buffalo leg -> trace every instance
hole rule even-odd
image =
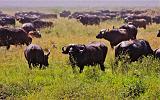
[[[82,73],[84,68],[84,66],[80,66],[80,73]]]
[[[42,69],[42,64],[40,64],[40,69]]]
[[[36,65],[37,64],[33,64],[32,62],[32,66],[35,67]]]
[[[10,46],[11,45],[7,45],[6,49],[9,50]]]
[[[105,70],[104,64],[100,64],[100,67],[102,71],[106,71]]]
[[[31,64],[31,62],[28,62],[29,68],[32,69]]]

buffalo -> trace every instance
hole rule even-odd
[[[60,12],[59,16],[60,14],[60,17],[67,17],[72,14],[71,13],[70,11],[63,10],[65,11]]]
[[[98,16],[94,15],[80,15],[76,18],[84,25],[99,25],[100,23],[100,18]]]
[[[133,25],[137,27],[138,28],[142,28],[146,29],[147,21],[144,19],[138,19],[134,20],[132,22],[128,22],[128,23]]]
[[[69,59],[71,63],[73,70],[77,65],[80,69],[80,73],[84,72],[83,71],[84,66],[90,66],[88,65],[92,66],[98,64],[99,64],[102,71],[105,71],[104,63],[107,53],[108,49],[106,45],[104,43],[100,42],[92,42],[87,45],[75,44],[71,44],[67,46],[64,46],[62,49],[62,53],[65,54],[69,54]]]
[[[128,22],[126,23],[131,22],[135,20],[144,19],[145,19],[147,25],[152,24],[152,18],[149,16],[140,16],[133,15],[129,16],[128,15],[125,19],[124,17],[125,22]]]
[[[153,22],[157,23],[155,24],[160,24],[160,16],[154,16],[156,17],[152,18]]]
[[[131,39],[135,39],[136,38],[136,34],[132,34],[132,32],[130,33],[128,33],[126,29],[113,29],[109,31],[110,30],[102,29],[96,37],[98,39],[102,39],[103,38],[109,41],[112,48],[118,44],[119,43],[123,41]]]
[[[50,54],[50,50],[46,55],[44,52],[42,48],[38,45],[34,44],[30,44],[29,47],[28,45],[24,51],[24,54],[27,61],[30,69],[32,69],[32,66],[33,66],[34,67],[38,65],[40,66],[40,70],[43,66],[48,66],[49,64],[48,63],[48,59]],[[32,65],[31,67],[31,63]]]
[[[32,23],[36,29],[44,28],[48,27],[52,27],[53,26],[53,22],[49,21],[37,20],[33,21]]]
[[[2,26],[11,25],[15,27],[16,22],[15,18],[11,16],[6,16],[8,17],[4,17],[0,18],[0,25]]]
[[[159,48],[155,50],[154,51],[154,56],[155,58],[159,58],[160,60],[160,48]]]
[[[19,23],[23,24],[26,23],[30,23],[34,21],[40,19],[37,17],[33,17],[26,16],[22,17],[18,17],[16,18],[19,22]]]
[[[43,13],[39,15],[41,19],[47,19],[52,18],[57,19],[57,14],[43,14]]]
[[[7,46],[7,49],[11,48],[10,47],[10,45],[20,45],[24,44],[28,45],[31,44],[32,40],[32,38],[22,29],[15,29],[3,27],[1,28],[0,29],[0,46]]]
[[[134,25],[125,24],[120,27],[118,28],[121,29],[126,29],[126,30],[128,34],[130,39],[136,39],[137,34],[138,30],[137,29]]]
[[[125,56],[129,56],[129,61],[132,62],[136,61],[140,58],[144,56],[151,55],[153,54],[153,51],[148,41],[142,39],[138,39],[136,40],[122,41],[122,42],[118,44],[115,48],[115,54],[116,62],[117,64],[118,60],[120,60],[121,57]]]
[[[38,38],[41,38],[41,33],[40,35],[39,30],[38,32],[32,23],[26,23],[22,25],[22,29],[24,29],[30,36]]]

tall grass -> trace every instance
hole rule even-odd
[[[112,28],[112,26],[118,27],[123,24],[123,20],[117,20],[107,21],[102,23],[98,26],[84,26],[75,20],[70,20],[63,18],[59,18],[53,21],[55,26],[51,28],[48,28],[40,30],[42,34],[42,38],[38,39],[34,38],[32,43],[42,46],[42,48],[47,48],[51,49],[51,54],[49,58],[49,67],[43,70],[39,70],[39,68],[29,69],[23,53],[25,46],[19,47],[21,46],[16,47],[12,46],[10,50],[7,51],[4,47],[0,48],[0,71],[1,69],[0,78],[0,99],[28,99],[35,100],[39,99],[44,100],[69,99],[88,100],[92,99],[96,100],[100,100],[131,99],[147,99],[151,100],[160,99],[160,67],[159,60],[152,57],[146,57],[140,61],[135,62],[130,64],[119,62],[119,66],[117,66],[113,71],[114,63],[114,50],[110,48],[109,42],[105,40],[99,40],[95,38],[96,34],[102,29],[107,28]],[[62,54],[61,48],[65,45],[72,43],[86,44],[92,41],[101,41],[105,42],[109,49],[105,63],[106,71],[102,72],[98,66],[89,67],[85,66],[83,73],[79,74],[79,68],[76,68],[76,73],[73,73],[71,66],[68,63],[68,56]],[[146,30],[142,29],[138,29],[138,38],[143,38],[149,41],[153,49],[158,48],[160,44],[159,38],[156,38],[156,33],[160,25],[153,24],[148,26]]]

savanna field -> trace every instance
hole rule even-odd
[[[24,56],[24,50],[26,46],[13,46],[8,50],[4,47],[0,47],[0,99],[25,100],[57,100],[61,99],[70,100],[119,100],[123,99],[154,100],[160,100],[160,60],[156,59],[151,56],[145,57],[140,61],[134,62],[130,64],[121,62],[120,61],[118,66],[114,66],[114,49],[111,49],[110,45],[108,41],[103,39],[96,39],[96,35],[98,34],[101,29],[111,29],[114,25],[116,29],[123,24],[123,20],[118,19],[110,20],[103,22],[98,26],[97,25],[89,26],[84,26],[75,19],[59,18],[53,20],[54,27],[42,29],[40,31],[42,35],[42,38],[33,38],[33,44],[38,44],[44,49],[50,49],[51,53],[49,57],[49,64],[48,68],[41,70],[38,68],[34,68],[30,70]],[[69,63],[68,55],[62,54],[62,47],[69,44],[87,44],[93,41],[104,41],[109,49],[105,62],[105,72],[102,72],[98,66],[89,67],[85,66],[83,73],[79,74],[79,69],[80,68],[76,67],[76,73],[73,73],[72,67]],[[142,28],[138,29],[138,33],[137,38],[147,40],[150,44],[153,50],[160,47],[160,38],[156,37],[157,33],[160,28],[160,24],[154,24],[147,26],[146,31]],[[3,9],[7,12],[12,14],[16,11]],[[22,25],[17,22],[17,27]]]

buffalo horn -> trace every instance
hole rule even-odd
[[[48,48],[48,53],[45,55],[49,56],[50,54],[50,50]]]

